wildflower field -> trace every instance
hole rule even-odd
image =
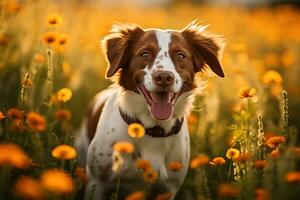
[[[145,28],[154,27],[180,29],[195,19],[204,25],[210,24],[207,30],[224,36],[226,43],[222,63],[226,79],[217,78],[209,70],[199,74],[200,78],[206,82],[206,87],[197,95],[194,110],[188,118],[192,147],[189,173],[176,198],[185,200],[228,199],[242,199],[273,200],[300,199],[300,148],[298,134],[300,124],[300,9],[287,4],[269,7],[246,8],[235,6],[216,6],[177,2],[164,7],[134,7],[134,5],[106,7],[96,4],[86,4],[70,1],[30,0],[0,0],[0,200],[23,199],[82,199],[82,190],[88,180],[84,169],[77,166],[76,151],[73,146],[74,137],[85,114],[87,104],[95,94],[111,84],[104,76],[106,65],[103,54],[98,43],[108,32],[114,22],[135,23]],[[137,161],[136,167],[146,171],[145,176],[149,182],[155,182],[159,177],[155,171],[146,170],[152,166],[146,161]],[[128,200],[142,200],[148,191],[137,191],[126,198]],[[136,126],[137,134],[129,129],[129,135],[134,137],[143,135],[143,127]],[[167,166],[176,172],[182,168],[182,164],[174,161]],[[170,194],[160,194],[155,200],[170,199]],[[121,143],[114,150],[121,156],[124,150]],[[135,148],[127,144],[130,148],[127,153],[133,152]],[[117,199],[117,194],[113,194],[111,199]]]

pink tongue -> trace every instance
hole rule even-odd
[[[159,93],[154,93],[153,96],[153,101],[151,105],[151,112],[154,117],[158,120],[164,120],[168,119],[172,115],[173,107],[171,103],[169,101],[169,94],[167,93],[163,93],[157,94]]]

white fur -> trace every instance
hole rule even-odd
[[[160,50],[156,56],[156,57],[153,63],[153,66],[145,68],[144,84],[147,90],[149,91],[153,91],[155,90],[155,86],[152,80],[152,73],[158,70],[170,71],[173,74],[175,79],[174,84],[171,91],[176,93],[179,92],[182,86],[182,80],[179,74],[176,70],[175,66],[169,54],[169,46],[171,42],[171,34],[169,30],[164,30],[156,29],[155,32],[158,44]],[[160,70],[158,66],[162,66]]]
[[[176,193],[183,181],[188,170],[190,149],[187,121],[185,116],[191,106],[191,98],[187,97],[191,94],[185,94],[180,97],[175,105],[174,116],[169,120],[160,122],[155,120],[151,117],[144,98],[140,95],[130,91],[124,91],[119,88],[112,88],[103,93],[107,98],[100,117],[95,135],[86,153],[87,157],[87,165],[86,165],[89,181],[86,191],[86,199],[90,197],[90,192],[95,186],[96,190],[93,195],[92,199],[105,200],[102,196],[104,188],[111,186],[115,186],[115,179],[117,175],[110,170],[108,181],[101,181],[101,171],[99,171],[99,166],[109,166],[112,162],[111,156],[112,154],[112,143],[125,140],[134,144],[135,148],[135,152],[139,152],[140,156],[139,159],[144,159],[149,161],[154,169],[158,174],[159,178],[159,182],[164,184],[169,188],[169,192]],[[184,123],[179,133],[175,135],[164,138],[155,138],[146,135],[139,139],[131,138],[127,133],[128,126],[123,120],[119,112],[119,108],[128,114],[139,118],[146,128],[151,127],[158,124],[168,130],[173,126],[174,122],[177,117],[184,117]],[[121,179],[132,179],[133,183],[125,187],[133,186],[142,175],[137,170],[134,164],[135,162],[131,154],[124,156],[125,163],[119,174]],[[168,169],[168,162],[177,161],[183,163],[183,168],[176,173]],[[97,100],[95,105],[99,106],[103,99],[100,94],[96,96]],[[81,161],[86,159],[79,158]],[[79,140],[84,139],[81,136]],[[79,156],[83,156],[82,152]]]

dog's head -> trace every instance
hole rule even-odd
[[[119,71],[118,83],[126,90],[130,90],[143,95],[147,103],[152,116],[157,120],[165,120],[170,118],[173,112],[173,108],[178,96],[185,92],[192,90],[194,86],[193,82],[195,74],[200,71],[206,66],[209,66],[211,70],[219,76],[224,78],[224,74],[219,61],[220,53],[223,49],[224,43],[222,38],[204,32],[204,27],[192,23],[180,31],[171,30],[149,29],[143,29],[136,25],[129,25],[119,24],[112,27],[111,34],[105,37],[103,41],[103,45],[109,66],[106,75],[108,79]]]

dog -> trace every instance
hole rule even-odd
[[[178,190],[183,182],[188,171],[190,154],[190,146],[187,116],[192,107],[196,85],[194,80],[197,73],[208,67],[218,76],[225,77],[220,63],[220,59],[224,45],[224,39],[219,36],[207,33],[204,26],[200,26],[195,21],[180,30],[144,29],[134,24],[117,24],[112,27],[110,34],[103,39],[102,43],[108,65],[106,77],[113,80],[114,84],[108,89],[98,93],[88,108],[87,115],[82,124],[80,133],[75,143],[78,153],[79,164],[85,166],[89,181],[86,187],[85,199],[105,200],[110,198],[116,187],[116,182],[119,177],[119,195],[120,199],[134,191],[143,190],[146,186],[148,192],[147,199],[155,199],[155,195],[165,193],[171,194],[170,199],[174,199]],[[118,172],[112,170],[113,145],[119,141],[127,141],[134,145],[134,153],[124,155],[124,164]],[[157,173],[158,177],[154,183],[147,183],[142,177],[140,172],[135,165],[136,160],[149,160],[153,170]],[[132,138],[127,134],[128,125],[135,122],[140,123],[145,129],[146,134],[141,138]],[[176,171],[169,169],[168,164],[175,161],[181,163],[183,168]]]

